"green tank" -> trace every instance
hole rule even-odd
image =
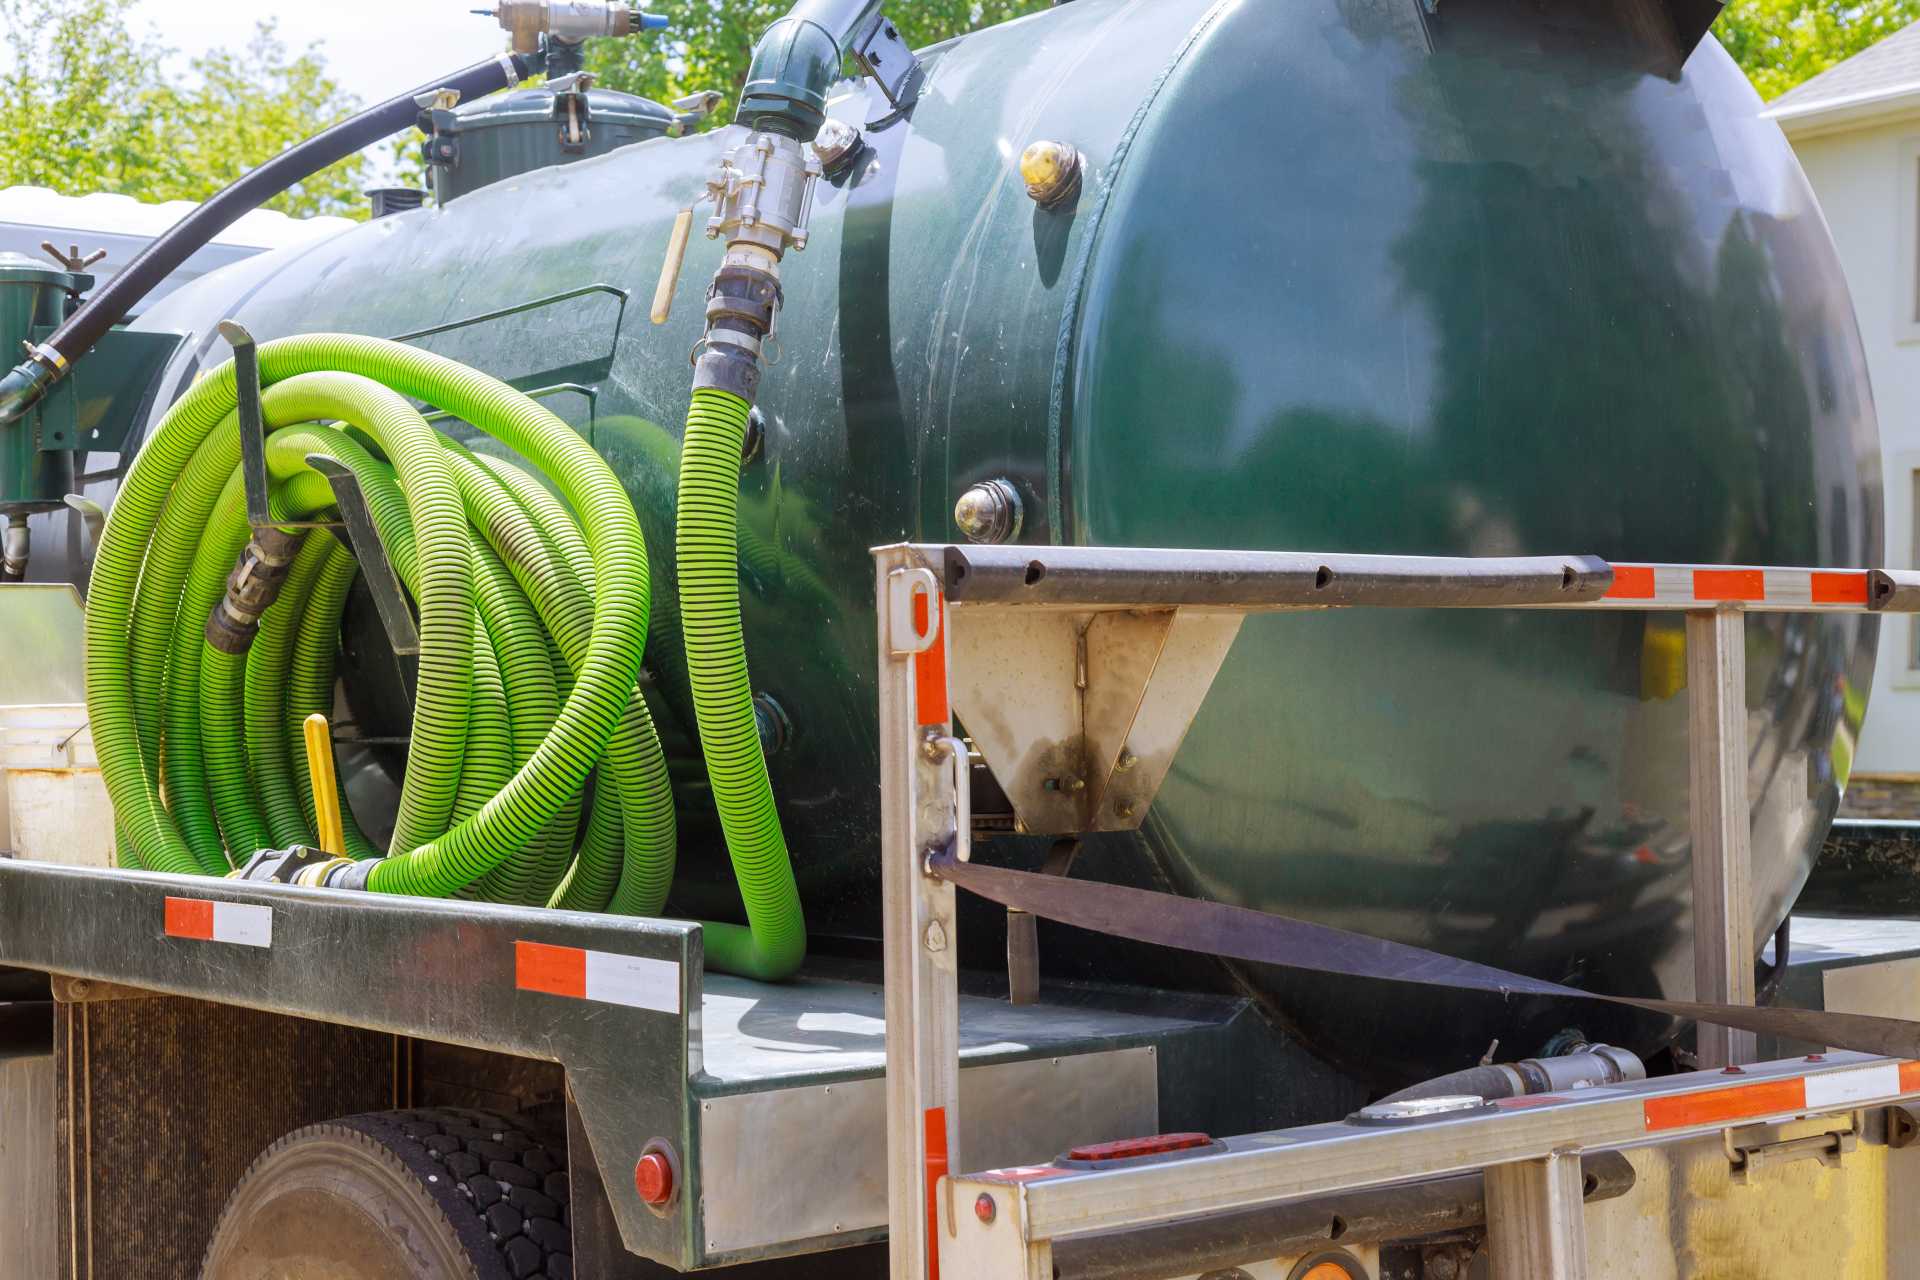
[[[975,483],[1004,479],[1021,503],[1020,542],[1444,554],[1593,553],[1612,559],[1822,565],[1877,564],[1881,549],[1877,436],[1863,359],[1836,254],[1791,152],[1726,54],[1654,3],[1516,5],[1484,0],[1081,0],[924,51],[925,80],[910,110],[849,84],[830,110],[863,137],[818,191],[808,248],[787,258],[776,353],[761,390],[762,443],[743,471],[742,561],[748,653],[780,742],[770,761],[817,951],[878,935],[877,786],[871,546],[904,538],[956,541],[955,501]],[[1614,992],[1685,997],[1691,990],[1684,641],[1676,618],[1439,612],[1264,616],[1246,625],[1140,834],[1092,840],[1075,873],[1197,892]],[[234,315],[262,339],[321,329],[404,336],[532,390],[589,438],[624,480],[650,538],[656,599],[670,601],[677,441],[716,245],[696,238],[670,320],[646,316],[675,214],[693,202],[735,130],[640,142],[240,266],[172,296],[141,323],[192,334],[159,399],[226,355],[213,324]],[[1049,974],[1247,989],[1322,1054],[1377,1075],[1534,1051],[1576,1019],[1589,1036],[1650,1050],[1673,1028],[1583,1008],[1216,967],[1061,932],[1042,933]],[[1771,614],[1748,626],[1757,930],[1770,935],[1800,891],[1842,789],[1875,655],[1872,620]],[[716,918],[739,909],[696,751],[671,610],[660,611],[647,662],[683,810],[675,914]],[[1084,162],[1079,193],[1045,208],[1028,195],[1015,161],[1037,139],[1069,144]],[[983,969],[997,963],[993,914],[976,910],[961,929]],[[989,856],[1037,866],[1045,843],[1013,837]]]

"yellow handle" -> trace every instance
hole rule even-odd
[[[345,855],[344,832],[336,780],[333,751],[328,720],[323,714],[315,713],[307,717],[304,723],[305,746],[322,851],[337,856]]]
[[[689,242],[694,212],[689,208],[679,211],[672,227],[668,249],[652,305],[651,322],[657,325],[665,323],[669,317],[673,299]]]

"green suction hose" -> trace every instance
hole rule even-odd
[[[314,334],[259,348],[276,518],[308,520],[332,505],[330,490],[304,459],[323,453],[355,471],[397,568],[419,605],[422,652],[414,731],[392,856],[363,863],[357,878],[374,891],[446,895],[480,882],[517,901],[543,897],[582,871],[569,865],[582,788],[597,765],[617,762],[619,822],[588,821],[601,831],[591,876],[621,910],[657,913],[672,875],[673,815],[663,756],[635,686],[650,607],[645,548],[629,500],[605,464],[571,428],[521,393],[442,357],[374,339]],[[299,715],[331,698],[331,646],[352,564],[337,549],[299,549],[289,583],[243,656],[213,647],[202,632],[248,534],[239,484],[234,372],[230,363],[201,379],[170,412],[131,466],[97,553],[87,620],[88,707],[128,861],[157,871],[222,872],[268,842],[311,832],[312,809],[288,734]],[[409,399],[440,406],[522,454],[558,488],[560,499],[536,513],[488,468],[473,468],[425,423]],[[538,553],[544,521],[546,545],[579,542],[586,562]],[[504,512],[482,528],[468,521],[476,496]],[[362,431],[384,458],[343,431],[297,424],[338,420]]]
[[[413,733],[392,849],[382,858],[342,805],[352,863],[329,868],[326,882],[396,893],[451,895],[655,915],[670,888],[675,849],[674,804],[662,751],[636,680],[651,610],[645,546],[631,503],[605,464],[572,429],[523,394],[452,361],[387,341],[315,334],[259,348],[273,518],[307,522],[331,510],[333,492],[307,460],[324,456],[354,473],[397,573],[419,606],[421,651]],[[268,846],[314,842],[314,805],[299,743],[304,716],[331,708],[334,646],[355,561],[329,534],[286,539],[285,581],[248,642],[213,641],[207,617],[225,598],[234,561],[260,540],[245,518],[232,365],[204,376],[170,412],[131,466],[97,553],[87,620],[88,704],[126,862],[161,871],[223,873]],[[805,924],[762,753],[743,644],[739,599],[738,468],[749,408],[742,398],[708,387],[695,392],[679,468],[677,559],[687,668],[706,764],[750,924],[707,924],[707,957],[714,968],[773,980],[792,975],[805,955]],[[438,406],[528,458],[559,494],[511,464],[477,456],[434,432],[411,401]],[[584,786],[597,768],[593,803],[582,822]]]
[[[777,979],[792,975],[805,955],[806,933],[798,892],[770,785],[755,715],[741,624],[737,532],[739,467],[751,408],[744,398],[705,386],[694,391],[681,453],[677,511],[676,554],[682,627],[702,749],[727,844],[750,922],[748,927],[706,924],[706,950],[718,967],[755,977]]]

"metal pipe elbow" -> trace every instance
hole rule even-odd
[[[756,45],[736,115],[736,123],[810,142],[824,121],[827,93],[839,76],[848,49],[856,33],[881,7],[880,0],[800,0],[789,13],[767,29]]]

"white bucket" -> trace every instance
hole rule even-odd
[[[83,703],[0,707],[5,775],[6,839],[13,856],[25,860],[105,867],[113,865],[113,814],[101,774]]]

